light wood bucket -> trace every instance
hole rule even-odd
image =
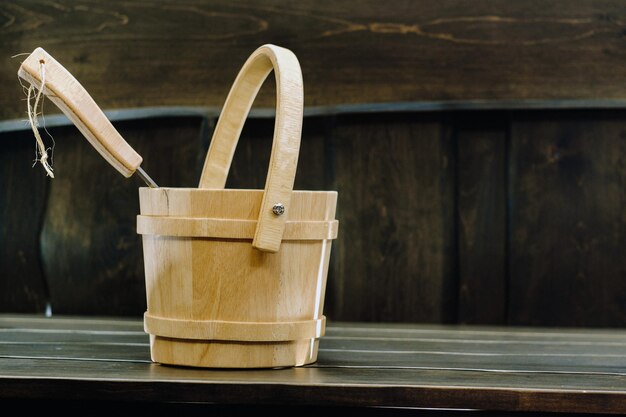
[[[289,50],[266,44],[254,52],[244,65],[230,92],[215,131],[198,188],[140,188],[140,213],[136,226],[143,239],[148,309],[144,317],[145,331],[150,334],[152,360],[159,363],[200,367],[247,368],[299,366],[317,361],[318,339],[325,332],[325,318],[322,313],[332,238],[336,239],[338,226],[335,216],[337,193],[321,191],[292,191],[299,151],[302,117],[302,79],[297,59]],[[258,90],[272,69],[276,70],[277,112],[271,161],[264,190],[225,190],[224,186],[241,129]]]

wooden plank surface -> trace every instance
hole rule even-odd
[[[465,2],[461,0],[424,1],[396,0],[390,3],[371,0],[359,2],[359,6],[328,0],[291,2],[284,0],[235,2],[187,0],[161,2],[114,0],[103,3],[95,0],[47,2],[22,0],[0,3],[0,50],[5,58],[42,46],[66,66],[104,108],[137,107],[172,105],[221,106],[239,67],[248,55],[261,44],[270,42],[292,49],[300,59],[304,74],[307,105],[420,101],[457,102],[536,100],[574,99],[590,103],[596,99],[623,99],[626,95],[624,83],[626,64],[623,56],[626,7],[620,0],[567,0],[511,2],[506,0]],[[0,120],[23,117],[22,92],[15,79],[20,57],[3,60],[0,66],[0,83],[7,91],[0,96]],[[259,103],[271,108],[272,96],[264,93]]]
[[[624,112],[588,113],[579,112],[563,114],[518,114],[513,118],[511,128],[511,157],[509,194],[511,234],[510,256],[509,319],[510,324],[532,325],[540,323],[544,325],[607,326],[622,326],[626,319],[626,267],[625,263],[626,231],[626,126]]]
[[[456,293],[454,278],[453,227],[453,154],[450,135],[443,125],[440,115],[411,115],[387,116],[374,119],[365,117],[339,118],[332,134],[335,182],[331,188],[340,191],[337,215],[341,230],[333,248],[333,264],[336,275],[329,282],[329,315],[346,320],[448,322],[455,319]]]
[[[583,330],[343,323],[332,323],[321,343],[318,363],[306,367],[277,370],[206,370],[157,365],[150,362],[148,339],[139,320],[48,318],[0,315],[0,398],[5,399],[35,399],[182,402],[233,404],[327,405],[450,408],[517,411],[604,412],[626,412],[626,332],[622,330]]]
[[[455,137],[457,150],[456,165],[457,178],[456,183],[458,260],[458,286],[459,296],[458,317],[459,323],[476,324],[506,324],[507,292],[507,232],[506,197],[507,175],[507,115],[499,114],[465,115],[455,125]]]

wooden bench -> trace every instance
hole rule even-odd
[[[294,412],[299,415],[310,407],[346,407],[355,408],[378,407],[379,415],[387,415],[388,409],[431,409],[579,413],[626,413],[626,330],[554,329],[354,323],[331,323],[321,341],[318,362],[309,366],[276,370],[207,370],[159,365],[150,362],[149,343],[140,320],[60,318],[46,318],[24,315],[2,315],[0,319],[0,402],[10,400],[24,405],[45,404],[47,400],[110,403],[131,402],[156,409],[169,403],[193,403],[198,408],[219,405],[230,411],[260,405],[281,410],[298,407]]]

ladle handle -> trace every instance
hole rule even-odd
[[[75,78],[60,64],[42,48],[36,48],[26,59],[19,68],[18,75],[36,88],[41,88],[42,69],[45,73],[45,80],[44,93],[78,128],[95,149],[117,170],[126,177],[132,176],[142,162],[142,157],[124,140],[89,94]]]

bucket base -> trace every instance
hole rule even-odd
[[[317,358],[319,339],[306,339],[282,342],[257,342],[209,341],[167,338],[150,334],[151,356],[153,361],[162,364],[209,368],[268,368],[301,366],[315,362]]]

